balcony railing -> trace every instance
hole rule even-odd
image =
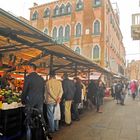
[[[133,14],[132,17],[132,22],[131,31],[131,35],[134,40],[140,40],[140,13],[136,13],[138,14]]]
[[[132,26],[135,25],[140,25],[140,13],[136,14],[133,14],[132,17]]]

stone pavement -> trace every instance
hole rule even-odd
[[[137,98],[134,102],[131,97],[127,97],[125,101],[125,105],[123,106],[115,104],[117,103],[112,99],[105,101],[104,108],[104,112],[102,113],[96,113],[95,110],[86,112],[81,116],[81,120],[79,122],[75,122],[70,126],[66,127],[62,127],[60,131],[54,134],[54,139],[52,140],[140,140],[140,100],[139,102]]]

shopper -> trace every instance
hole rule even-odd
[[[116,98],[116,94],[115,91],[116,82],[114,82],[111,87],[111,94],[115,101]]]
[[[105,87],[102,81],[99,81],[99,83],[97,87],[97,91],[95,95],[96,104],[97,112],[102,113],[103,111],[102,107],[103,103],[103,99],[105,94]]]
[[[121,81],[118,81],[115,87],[115,91],[117,103],[118,105],[120,103],[121,104],[122,95],[121,97],[123,88]]]
[[[62,97],[63,92],[62,85],[61,81],[60,81],[55,78],[55,74],[56,73],[52,72],[50,74],[50,79],[47,81],[46,86],[45,100],[47,104],[47,117],[49,122],[50,130],[51,133],[55,133],[54,132],[59,130],[59,120],[55,120],[55,118],[54,113],[56,105],[59,105],[60,102]],[[60,115],[59,113],[58,115]]]
[[[88,86],[87,98],[88,102],[88,109],[93,109],[94,105],[96,104],[94,96],[95,95],[97,91],[97,85],[96,84],[92,79]]]
[[[63,76],[63,80],[62,84],[64,93],[63,95],[63,99],[65,103],[65,114],[64,112],[65,116],[65,121],[66,125],[71,125],[71,106],[74,96],[75,90],[75,86],[74,81],[73,81],[69,79],[67,74],[65,73]]]
[[[45,127],[45,122],[43,114],[43,104],[44,98],[45,84],[43,78],[37,74],[36,69],[36,65],[34,64],[29,64],[28,67],[27,71],[29,75],[25,78],[25,80],[22,95],[22,103],[25,104],[25,113],[26,117],[25,121],[27,126],[27,136],[30,137],[29,135],[31,135],[32,139],[35,140],[41,139],[43,136],[42,132],[42,128],[41,127],[37,127],[33,124],[34,122],[35,115],[33,109],[36,109],[36,115],[39,115],[42,121],[41,122]],[[32,129],[32,134],[30,133],[31,131]]]
[[[22,103],[25,104],[26,107],[34,107],[38,109],[39,109],[40,112],[43,113],[43,104],[44,98],[45,86],[44,79],[40,76],[37,74],[36,69],[36,65],[31,63],[31,64],[28,65],[28,67],[27,71],[29,75],[25,78],[24,87],[23,85],[22,99]]]
[[[74,118],[72,118],[76,121],[79,121],[80,120],[79,115],[78,107],[82,100],[82,96],[81,98],[82,94],[82,86],[81,81],[77,76],[75,79],[74,77],[75,88],[76,88],[74,96],[73,109],[73,114]]]

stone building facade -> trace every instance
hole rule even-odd
[[[109,0],[59,0],[54,2],[48,3],[41,5],[34,4],[34,5],[30,10],[30,21],[31,25],[37,28],[53,38],[59,43],[63,43],[78,53],[84,56],[97,63],[101,66],[113,72],[118,73],[124,74],[125,64],[125,49],[122,41],[123,37],[119,25],[119,15],[118,10],[113,8]]]
[[[140,60],[135,60],[137,61],[134,60],[130,62],[130,64],[129,62],[127,66],[126,73],[127,77],[131,80],[140,80]]]

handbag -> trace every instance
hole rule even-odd
[[[61,118],[60,107],[59,103],[57,103],[54,109],[54,120],[60,120]]]

